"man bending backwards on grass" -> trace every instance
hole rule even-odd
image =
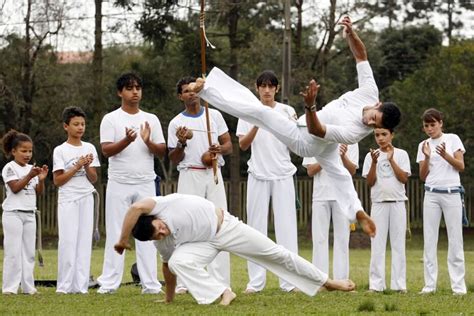
[[[378,103],[378,89],[374,79],[372,71],[367,59],[367,54],[364,44],[352,28],[352,24],[348,16],[339,23],[344,26],[348,43],[357,64],[359,88],[346,93],[339,98],[329,103],[320,111],[316,113],[315,99],[320,86],[312,79],[303,95],[305,102],[305,116],[301,117],[298,124],[267,107],[262,107],[260,101],[254,96],[252,92],[227,76],[220,70],[216,68],[212,70],[206,80],[200,79],[190,88],[196,92],[200,91],[200,97],[222,111],[237,117],[272,133],[291,150],[302,157],[315,157],[322,167],[328,174],[336,191],[337,201],[344,215],[353,221],[357,219],[366,233],[371,237],[375,235],[375,225],[368,215],[364,212],[353,185],[352,178],[350,174],[339,161],[339,143],[346,144],[352,144],[357,143],[372,132],[374,127],[393,128],[400,122],[400,110],[392,103]]]
[[[283,247],[278,245],[258,231],[243,223],[226,211],[216,207],[213,203],[199,196],[180,194],[146,198],[133,204],[125,216],[120,239],[114,248],[121,255],[125,249],[131,249],[128,242],[131,232],[136,239],[143,241],[155,240],[155,245],[161,255],[163,263],[163,272],[166,284],[166,302],[172,302],[175,294],[176,276],[180,278],[184,285],[199,304],[210,304],[220,297],[222,305],[229,305],[236,296],[234,292],[211,276],[205,268],[221,251],[227,251],[254,262],[274,273],[279,277],[288,281],[307,295],[314,296],[321,287],[330,290],[353,291],[356,285],[350,280],[333,280],[309,262]]]

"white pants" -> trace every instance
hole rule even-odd
[[[17,293],[20,285],[23,293],[32,294],[37,292],[34,285],[35,244],[36,236],[36,221],[34,212],[3,211],[2,220],[4,239],[3,243],[4,249],[2,293]]]
[[[434,193],[426,191],[425,194],[423,208],[423,224],[424,246],[424,276],[425,282],[424,291],[435,291],[436,287],[438,270],[437,255],[437,249],[439,229],[442,214],[444,217],[448,238],[448,270],[450,278],[452,291],[456,293],[466,293],[465,272],[462,227],[462,206],[459,193],[447,194],[449,193]]]
[[[271,196],[274,220],[276,243],[297,254],[298,253],[297,234],[297,225],[294,182],[292,176],[279,180],[259,180],[249,173],[247,188],[247,224],[266,236],[268,228],[268,214],[270,199]],[[249,281],[246,288],[251,290],[260,291],[265,287],[266,279],[266,270],[259,265],[249,261],[248,266]],[[295,286],[280,278],[280,288],[285,291],[291,291]]]
[[[337,197],[337,201],[344,215],[355,222],[357,212],[363,209],[354,186],[352,177],[348,170],[340,163],[339,152],[339,144],[329,142],[308,133],[306,127],[298,127],[295,122],[268,107],[262,107],[260,102],[252,92],[227,76],[219,74],[218,69],[214,69],[206,79],[206,89],[200,93],[201,98],[205,100],[220,110],[266,130],[273,134],[293,152],[302,157],[315,157],[323,169],[328,173],[331,180]],[[225,90],[225,95],[220,92]]]
[[[253,261],[274,273],[279,277],[286,280],[308,295],[314,296],[320,287],[326,283],[328,277],[309,262],[283,247],[276,244],[271,240],[254,229],[240,221],[235,217],[226,212],[224,217],[224,221],[219,231],[213,239],[207,242],[186,243],[179,246],[174,252],[169,261],[169,268],[175,275],[179,276],[191,294],[199,304],[209,304],[214,301],[225,291],[226,287],[216,280],[205,270],[205,266],[221,251],[228,251],[245,259]]]
[[[375,237],[371,239],[371,256],[369,278],[369,290],[382,291],[386,289],[385,276],[385,259],[387,240],[387,235],[390,234],[391,256],[391,279],[390,288],[393,290],[406,290],[406,258],[405,251],[406,229],[406,213],[405,202],[390,202],[386,203],[372,203],[371,216],[377,228],[377,233]]]
[[[102,274],[97,280],[103,290],[115,290],[119,288],[123,275],[125,256],[117,253],[114,249],[114,245],[119,239],[121,232],[123,221],[126,213],[131,204],[144,198],[157,195],[156,194],[154,181],[135,185],[118,183],[109,179],[107,186],[106,195],[106,241]],[[158,293],[161,289],[161,285],[157,279],[157,251],[152,241],[148,241],[144,242],[135,240],[137,266],[142,288],[142,293]]]
[[[227,210],[227,203],[226,194],[220,168],[217,169],[218,183],[217,185],[215,184],[213,172],[212,168],[203,170],[191,169],[180,170],[178,184],[177,193],[195,195],[206,198],[208,200],[214,203],[216,207]],[[220,252],[213,261],[209,264],[207,268],[209,272],[214,278],[227,287],[230,287],[230,256],[228,252]],[[186,288],[178,278],[176,288],[177,290]]]
[[[62,203],[58,203],[58,229],[59,233],[58,254],[58,270],[57,287],[56,292],[65,293],[87,293],[88,291],[92,246],[92,242],[94,211],[94,199],[92,193],[75,201]]]
[[[350,228],[350,222],[341,212],[336,201],[313,201],[312,208],[312,229],[313,251],[313,264],[323,272],[329,273],[329,233],[331,217],[333,224],[333,279],[349,279],[349,250]]]

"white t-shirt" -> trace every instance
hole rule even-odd
[[[255,178],[262,180],[274,180],[283,179],[293,175],[296,171],[296,167],[292,164],[289,149],[271,133],[263,129],[259,129],[254,139],[251,144],[251,157],[248,162],[248,173],[252,174]],[[293,107],[277,102],[273,108],[273,110],[291,119],[296,120],[296,113]],[[253,127],[253,125],[239,118],[236,133],[237,136],[245,136]]]
[[[377,160],[376,171],[376,182],[371,188],[371,198],[372,202],[395,201],[403,201],[408,200],[406,194],[405,185],[399,181],[398,181],[391,165],[387,158],[387,153],[380,151],[380,154]],[[398,148],[394,148],[393,158],[395,162],[400,168],[403,171],[411,175],[411,170],[409,157],[406,151]],[[365,158],[363,167],[362,176],[366,178],[369,172],[372,162],[372,158],[370,152],[368,152]]]
[[[168,262],[175,248],[184,243],[190,242],[209,241],[215,237],[217,230],[218,219],[215,205],[211,202],[199,196],[174,193],[166,196],[152,197],[156,202],[155,208],[148,214],[163,221],[168,227],[170,231],[170,235],[161,240],[155,241],[155,245],[161,255],[163,262]]]
[[[201,157],[204,152],[208,151],[209,147],[208,137],[206,132],[201,131],[207,131],[205,110],[203,106],[200,112],[195,116],[182,112],[173,118],[170,122],[168,128],[168,146],[171,150],[176,147],[178,140],[176,133],[177,128],[182,126],[198,131],[193,131],[193,138],[188,140],[184,151],[185,155],[183,160],[178,164],[177,169],[179,171],[191,167],[204,167],[201,161]],[[214,109],[209,109],[209,113],[211,134],[211,140],[213,144],[219,143],[218,137],[228,132],[228,129],[224,119],[221,113]],[[224,161],[222,155],[218,155],[218,165],[223,167]]]
[[[322,168],[313,178],[313,201],[333,201],[337,200],[333,186],[334,182],[331,178],[330,180],[328,173]],[[346,154],[350,161],[355,164],[357,169],[359,167],[358,163],[359,157],[359,148],[357,143],[355,144],[348,145],[348,149]],[[317,159],[313,157],[304,157],[302,164],[306,169],[309,165],[318,163]],[[339,155],[339,163],[342,164],[342,160]]]
[[[8,184],[9,181],[18,180],[24,177],[30,172],[33,165],[29,164],[22,166],[14,161],[11,161],[6,164],[2,170],[2,177],[5,184],[6,192],[6,197],[2,205],[3,211],[24,210],[31,210],[33,211],[37,209],[36,204],[36,187],[40,181],[37,176],[31,179],[27,185],[23,189],[16,193],[13,192]]]
[[[459,173],[458,171],[436,152],[436,147],[445,141],[446,146],[446,152],[452,156],[456,151],[460,150],[465,154],[465,149],[461,140],[456,134],[445,134],[443,133],[441,137],[434,139],[429,138],[427,141],[429,144],[431,150],[431,154],[429,164],[429,172],[425,182],[427,186],[440,189],[454,187],[461,185]],[[425,160],[425,156],[422,151],[424,141],[419,144],[416,162],[418,163]]]
[[[126,136],[125,127],[137,130],[137,138],[119,153],[108,158],[109,163],[108,172],[108,178],[117,182],[127,184],[138,184],[153,181],[156,177],[154,170],[154,157],[143,141],[140,135],[140,126],[147,121],[151,128],[151,140],[155,143],[165,143],[161,125],[156,115],[142,111],[135,114],[129,114],[120,108],[105,115],[102,120],[100,127],[100,143],[114,142],[118,142]]]
[[[75,146],[66,142],[63,143],[55,148],[53,154],[53,172],[60,170],[67,171],[74,167],[79,158],[88,154],[92,154],[94,158],[90,166],[93,167],[99,167],[100,163],[98,159],[98,155],[95,147],[91,144],[87,142],[81,142],[81,146]],[[58,188],[58,203],[69,202],[77,200],[89,194],[94,191],[94,187],[87,178],[85,168],[83,167],[75,173],[71,179]]]
[[[373,132],[373,128],[363,124],[363,108],[367,106],[374,106],[378,101],[378,89],[374,79],[372,70],[368,61],[358,62],[357,66],[359,88],[352,91],[347,92],[337,99],[332,101],[323,107],[323,109],[317,112],[318,118],[326,127],[326,133],[324,139],[335,143],[352,144],[357,143],[369,134]],[[306,128],[305,114],[298,119],[298,126]]]

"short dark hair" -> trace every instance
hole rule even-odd
[[[278,85],[278,79],[275,73],[271,70],[265,70],[257,77],[256,82],[257,87],[259,87],[263,85],[264,84],[270,84],[273,86],[277,87]]]
[[[133,235],[135,239],[142,241],[147,241],[152,240],[155,230],[155,228],[152,223],[155,218],[154,216],[153,216],[144,215],[140,216],[132,230],[132,235]]]
[[[383,114],[382,115],[382,124],[384,128],[388,129],[393,131],[396,126],[400,123],[401,117],[401,113],[399,109],[395,103],[391,102],[383,102],[379,109]]]
[[[178,81],[176,85],[177,93],[178,94],[182,94],[182,86],[185,85],[190,84],[188,83],[196,82],[196,78],[191,76],[185,76]]]
[[[68,124],[70,123],[70,120],[74,117],[81,117],[85,118],[86,116],[85,112],[79,107],[73,106],[69,106],[64,109],[62,115],[63,123]]]
[[[131,72],[123,74],[117,79],[116,85],[117,91],[122,91],[124,87],[130,86],[134,84],[135,82],[138,86],[142,87],[142,79],[137,73]]]
[[[443,120],[444,116],[442,112],[434,108],[430,108],[426,110],[425,110],[421,118],[422,118],[423,122],[427,122],[429,123],[436,122],[440,122]]]

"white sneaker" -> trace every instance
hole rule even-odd
[[[461,296],[466,295],[466,292],[453,292],[452,294],[455,296]]]
[[[115,294],[116,292],[116,290],[112,289],[107,289],[100,287],[97,291],[98,294]]]

